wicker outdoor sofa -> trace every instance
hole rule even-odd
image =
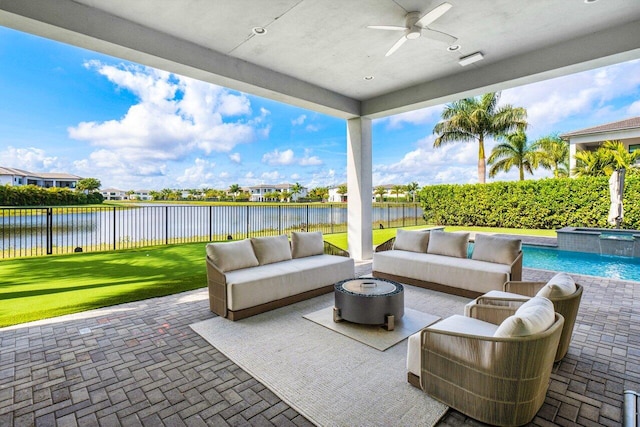
[[[455,233],[445,232],[440,228],[411,231],[398,229],[396,237],[378,246],[374,252],[372,269],[373,276],[397,281],[403,283],[472,298],[478,297],[492,290],[502,290],[504,282],[522,279],[522,258],[521,243],[519,239],[476,234],[473,254],[469,258],[467,252],[469,233]]]
[[[335,282],[355,278],[354,260],[350,258],[348,253],[327,242],[323,241],[321,233],[292,232],[290,244],[286,235],[253,238],[234,242],[208,244],[206,248],[206,260],[210,310],[215,313],[231,320],[237,320],[318,296],[333,291]]]

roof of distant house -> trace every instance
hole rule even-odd
[[[574,131],[570,132],[560,135],[564,139],[571,137],[585,135],[616,131],[640,128],[640,117],[635,117],[622,120],[608,123],[597,126]]]
[[[24,170],[15,168],[3,167],[0,166],[0,175],[12,175],[25,176],[37,178],[50,179],[65,179],[78,180],[82,179],[82,177],[66,173],[52,172],[54,173],[44,172],[31,172]]]

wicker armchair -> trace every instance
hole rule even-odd
[[[529,297],[533,297],[547,282],[510,281],[505,283],[504,290],[507,294],[503,293],[499,296],[481,296],[467,306],[467,314],[474,313],[473,317],[480,315],[495,323],[491,316],[498,316],[498,318],[504,318],[512,315],[519,306]],[[555,358],[556,362],[565,357],[570,344],[577,314],[583,292],[583,288],[580,284],[576,284],[576,292],[568,296],[562,297],[550,298],[554,305],[555,311],[563,316],[565,320],[559,344]]]
[[[420,386],[426,393],[445,404],[481,422],[502,426],[523,425],[532,420],[544,402],[549,383],[554,357],[564,322],[562,316],[556,313],[553,325],[544,332],[524,337],[502,338],[469,334],[463,330],[455,331],[426,328],[421,332],[421,369]]]

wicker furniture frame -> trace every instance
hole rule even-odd
[[[309,291],[297,294],[284,298],[244,309],[232,311],[228,309],[227,300],[227,287],[225,274],[211,260],[207,255],[206,259],[208,291],[209,295],[210,309],[213,313],[231,320],[238,320],[288,305],[334,291],[334,284],[332,284]],[[349,253],[334,245],[328,242],[324,241],[324,254],[349,257]]]
[[[544,332],[526,337],[502,338],[478,336],[462,332],[440,331],[426,327],[421,333],[421,379],[409,372],[409,382],[413,385],[418,384],[421,389],[434,398],[468,416],[485,423],[503,426],[524,425],[532,420],[544,402],[549,383],[555,355],[564,322],[563,317],[557,313],[554,324]]]
[[[484,294],[480,292],[455,287],[433,282],[386,273],[373,270],[372,275],[378,278],[382,278],[420,287],[470,298],[476,298]],[[511,273],[510,277],[512,281],[520,281],[522,278],[522,260],[523,254],[521,250],[520,253],[511,265]],[[396,238],[394,237],[375,247],[375,252],[380,252],[392,250]]]
[[[583,291],[583,286],[576,283],[576,292],[568,296],[562,297],[550,298],[554,306],[555,311],[563,316],[565,320],[559,344],[555,358],[557,362],[566,356],[571,340],[573,330]],[[474,303],[469,305],[472,316],[475,313],[489,319],[496,315],[495,319],[505,318],[514,314],[518,307],[523,301],[518,299],[487,297],[481,296]],[[530,297],[535,296],[540,289],[547,283],[544,282],[510,281],[505,283],[504,287],[504,291],[515,294]],[[504,303],[504,306],[496,305],[495,302]],[[488,321],[495,323],[493,320]]]

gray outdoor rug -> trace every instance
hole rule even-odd
[[[433,426],[444,414],[448,408],[407,383],[406,374],[406,340],[382,352],[307,320],[303,316],[333,304],[333,293],[322,296],[235,322],[219,317],[192,324],[191,328],[234,362],[280,397],[286,403],[315,424],[321,426],[417,426]],[[413,287],[405,286],[405,307],[445,317],[454,314],[463,314],[467,299]]]
[[[413,309],[405,308],[403,317],[395,322],[395,327],[393,331],[388,331],[379,326],[363,325],[346,322],[341,322],[337,323],[333,321],[333,305],[306,315],[303,317],[322,326],[351,338],[381,351],[384,351],[403,340],[412,334],[433,323],[441,319],[440,317],[418,311]]]

